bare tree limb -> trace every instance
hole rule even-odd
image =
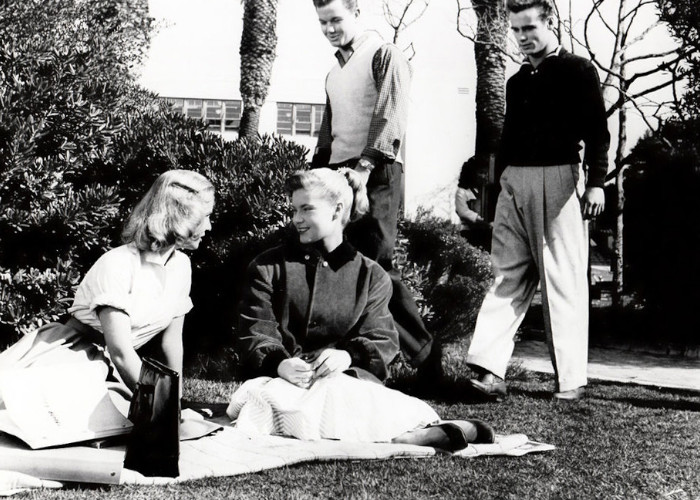
[[[626,47],[630,47],[643,40],[646,35],[653,30],[660,26],[660,22],[657,21],[649,26],[640,34],[634,38],[630,41],[626,42]]]
[[[666,71],[677,63],[683,60],[683,55],[679,55],[674,59],[660,64],[655,68],[650,69],[646,71],[638,72],[636,73],[628,79],[627,78],[627,83],[630,85],[635,81],[642,78]]]
[[[622,17],[622,21],[626,21],[628,16],[636,17],[638,13],[644,6],[649,5],[657,5],[657,1],[655,0],[644,0],[639,3],[636,7],[632,9],[626,14]]]
[[[678,53],[678,49],[671,49],[664,52],[659,53],[655,53],[645,54],[637,56],[627,58],[626,61],[628,63],[656,58],[666,57],[673,54]]]
[[[642,91],[636,93],[629,96],[629,99],[633,100],[646,95],[657,91],[667,87],[674,83],[674,79],[670,79],[665,82],[646,89]]]
[[[457,32],[463,37],[475,44],[484,44],[485,42],[478,41],[474,32],[470,33],[463,31],[462,26],[461,18],[463,11],[472,11],[472,7],[463,7],[461,1],[462,0],[456,0],[457,6],[457,16],[456,20]],[[497,50],[513,62],[517,64],[522,64],[522,58],[507,48],[509,47],[496,46]]]
[[[600,7],[606,0],[596,0],[593,5],[593,9],[589,15],[592,17],[594,13],[598,15],[599,18],[603,24],[608,30],[612,34],[614,35],[618,32],[607,22],[600,9]]]
[[[420,19],[428,8],[430,0],[420,0],[422,4],[420,11],[409,19],[407,17],[411,8],[416,4],[416,0],[404,0],[403,4],[400,8],[400,14],[395,14],[393,10],[391,0],[383,0],[382,7],[385,20],[393,29],[394,33],[393,39],[393,43],[397,43],[400,33]]]
[[[393,4],[391,0],[383,0],[382,7],[385,20],[392,28],[394,33],[392,43],[397,44],[400,34],[407,28],[423,16],[429,6],[430,0],[420,0],[422,6],[418,13],[409,18],[407,17],[412,6],[417,5],[417,0],[404,0],[400,7],[400,14],[395,14],[393,8]],[[415,49],[411,42],[404,50],[405,53],[410,50],[412,54],[409,59],[415,56]]]

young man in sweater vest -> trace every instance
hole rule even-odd
[[[351,167],[360,173],[367,187],[371,212],[358,221],[349,225],[346,231],[349,241],[364,255],[378,262],[392,277],[393,295],[389,306],[399,332],[402,352],[413,365],[439,368],[439,352],[423,323],[412,296],[400,279],[399,272],[391,265],[397,232],[397,222],[403,199],[403,162],[401,153],[406,127],[411,69],[405,56],[395,45],[384,42],[377,32],[360,30],[358,0],[313,0],[322,31],[332,46],[338,49],[335,54],[338,64],[331,69],[326,80],[326,107],[311,168],[328,166],[332,168]]]
[[[551,0],[507,0],[512,32],[526,58],[519,71],[509,79],[506,89],[506,112],[499,161],[504,167],[494,223],[491,255],[495,280],[481,307],[467,361],[480,376],[470,382],[474,390],[489,399],[500,400],[506,395],[505,372],[514,347],[513,338],[530,304],[539,282],[541,286],[545,330],[556,377],[554,399],[579,399],[587,382],[588,316],[588,287],[587,272],[589,244],[586,219],[599,215],[604,207],[603,181],[607,171],[607,155],[610,139],[598,74],[590,61],[571,54],[560,47],[554,29],[554,9]],[[587,183],[580,168],[580,141],[585,144],[584,161],[587,167]]]

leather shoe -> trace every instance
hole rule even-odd
[[[449,445],[446,449],[451,452],[457,451],[466,448],[468,444],[473,443],[477,444],[482,443],[493,443],[495,440],[495,433],[493,428],[488,424],[480,420],[473,419],[471,420],[454,420],[444,421],[438,424],[432,425],[429,427],[438,427],[446,434],[449,440]]]
[[[503,401],[507,394],[507,387],[505,381],[492,375],[490,376],[482,377],[482,380],[474,379],[470,379],[468,382],[473,392],[490,401],[494,401],[498,402]]]
[[[558,391],[553,393],[553,399],[558,400],[577,400],[582,398],[584,394],[584,387],[580,387],[565,391]]]

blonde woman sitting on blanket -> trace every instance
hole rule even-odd
[[[137,383],[141,367],[141,360],[137,350],[152,340],[158,343],[166,364],[180,373],[183,359],[182,332],[184,315],[193,307],[190,298],[191,271],[190,260],[180,249],[197,249],[204,233],[211,228],[210,217],[214,202],[214,187],[206,178],[192,171],[172,170],[161,175],[134,209],[122,234],[123,245],[106,252],[89,270],[80,284],[69,312],[72,317],[64,324],[51,322],[28,335],[0,354],[0,371],[37,366],[48,366],[92,360],[103,362],[105,379],[110,390],[128,400]],[[0,396],[0,408],[5,407]]]
[[[389,277],[379,265],[356,251],[343,239],[343,229],[350,219],[361,215],[369,209],[365,186],[354,170],[344,169],[337,171],[324,168],[294,173],[287,181],[286,189],[293,205],[296,236],[286,244],[263,253],[252,262],[248,271],[248,286],[241,305],[237,345],[244,371],[250,378],[234,393],[227,412],[239,428],[249,433],[282,435],[311,440],[323,438],[363,442],[392,442],[431,446],[452,451],[466,447],[469,442],[493,442],[494,434],[490,426],[477,420],[442,421],[432,408],[423,401],[384,387],[381,383],[388,375],[388,365],[398,354],[398,335],[387,307],[392,291]]]

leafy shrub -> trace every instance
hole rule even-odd
[[[445,341],[458,337],[466,337],[472,334],[478,312],[484,297],[493,279],[490,261],[487,253],[470,245],[459,233],[459,229],[449,221],[435,217],[424,211],[420,211],[414,220],[403,220],[400,226],[400,237],[399,266],[405,281],[418,295],[417,302],[425,314],[429,329]]]
[[[147,45],[150,27],[146,0],[14,1],[0,4],[0,277],[0,323],[13,330],[26,330],[60,315],[62,300],[71,295],[77,277],[111,242],[110,231],[119,217],[121,202],[117,186],[96,183],[91,177],[110,156],[114,139],[122,131],[130,109],[144,101],[155,102],[155,97],[136,88],[128,69],[138,61]]]
[[[151,27],[146,0],[12,0],[0,6],[0,343],[9,344],[20,333],[63,315],[81,276],[105,249],[119,244],[120,228],[129,211],[161,172],[174,168],[196,169],[211,179],[217,188],[217,207],[213,216],[214,228],[202,251],[193,254],[194,278],[193,299],[200,313],[186,322],[189,338],[230,336],[230,321],[235,305],[235,289],[247,262],[285,223],[283,180],[290,171],[305,166],[305,148],[272,136],[249,141],[226,142],[206,130],[206,125],[171,112],[169,105],[136,85],[129,69],[138,63],[147,45]]]
[[[700,187],[700,118],[684,121],[670,121],[664,124],[659,131],[640,140],[632,152],[633,163],[625,180],[625,284],[627,293],[633,293],[642,299],[649,320],[642,331],[634,332],[652,340],[677,342],[696,345],[700,344],[700,321],[695,311],[700,299],[700,289],[697,285],[700,280],[700,213],[697,197]]]

